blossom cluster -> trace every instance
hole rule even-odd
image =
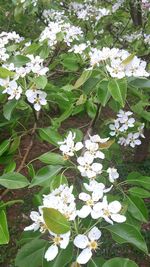
[[[105,8],[99,7],[93,4],[95,3],[92,2],[96,2],[97,4],[97,1],[83,1],[83,3],[72,2],[69,6],[70,10],[70,12],[74,12],[78,19],[86,21],[90,20],[91,22],[94,18],[94,21],[99,22],[100,19],[105,16],[110,15],[110,10]]]
[[[99,66],[105,64],[107,70],[111,77],[120,79],[126,77],[124,76],[131,77],[148,77],[149,73],[145,70],[146,66],[146,62],[135,56],[128,62],[126,62],[129,57],[131,54],[127,51],[122,49],[114,48],[111,49],[107,47],[103,47],[102,51],[96,48],[91,48],[91,50],[89,54],[90,60],[90,64],[92,68],[95,66]]]
[[[75,197],[73,185],[69,186],[66,184],[62,184],[53,190],[47,195],[43,195],[43,199],[42,204],[39,208],[39,212],[33,211],[31,212],[30,217],[33,222],[30,226],[26,227],[25,231],[33,230],[34,231],[40,230],[41,234],[47,232],[51,244],[45,253],[45,258],[47,261],[51,261],[57,256],[59,249],[65,249],[68,245],[71,239],[73,239],[74,246],[82,250],[75,261],[80,264],[86,264],[91,258],[93,253],[98,247],[98,240],[101,236],[101,232],[95,225],[83,233],[82,226],[79,235],[78,230],[75,235],[76,227],[73,232],[71,230],[64,234],[56,234],[49,229],[44,221],[43,208],[52,208],[59,211],[71,224],[75,221],[82,220],[90,215],[91,221],[96,220],[98,224],[100,219],[110,224],[117,223],[121,223],[125,222],[126,218],[122,213],[122,204],[117,200],[109,202],[106,195],[112,190],[113,186],[106,188],[105,184],[96,180],[102,169],[102,163],[91,163],[95,160],[104,159],[104,153],[100,151],[99,144],[107,142],[109,138],[102,139],[99,135],[90,136],[90,139],[83,142],[75,142],[76,135],[70,131],[69,133],[63,142],[59,142],[60,150],[63,154],[65,160],[71,160],[72,157],[76,159],[76,168],[85,179],[87,178],[83,184],[82,191]],[[112,184],[119,176],[117,169],[109,167],[105,172],[109,175],[108,179]],[[81,151],[81,157],[78,157],[77,153],[81,150],[85,150],[83,156]],[[87,162],[89,158],[91,162]],[[73,223],[72,226],[74,228]]]
[[[5,61],[10,57],[8,51],[7,52],[7,47],[10,43],[11,42],[15,43],[19,43],[24,40],[24,38],[19,36],[20,35],[15,32],[16,31],[10,32],[4,32],[4,31],[0,33],[0,63],[1,61],[3,62]]]
[[[120,110],[118,114],[117,115],[117,119],[114,120],[114,123],[109,125],[110,131],[111,129],[110,135],[112,136],[119,137],[118,142],[120,145],[127,146],[131,146],[133,149],[136,145],[140,145],[141,143],[140,137],[144,138],[143,129],[144,131],[144,124],[139,125],[137,128],[135,119],[132,117],[131,117],[133,113],[130,111],[126,111]],[[131,133],[131,129],[135,129],[132,131]]]
[[[58,43],[58,41],[62,39],[69,47],[73,41],[78,40],[83,36],[83,32],[80,27],[72,25],[71,23],[62,21],[51,21],[45,29],[41,33],[39,41],[42,42],[46,40],[47,40],[49,46],[52,48]]]

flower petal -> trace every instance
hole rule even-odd
[[[87,247],[89,241],[86,235],[82,235],[80,234],[76,236],[73,242],[75,246],[81,249],[83,249]]]
[[[88,236],[91,241],[96,240],[98,240],[101,236],[101,232],[97,227],[93,227],[88,234]]]
[[[80,264],[85,264],[89,261],[92,256],[92,253],[90,248],[85,248],[79,255],[77,259],[77,262]]]
[[[126,217],[122,215],[118,214],[112,214],[111,217],[112,220],[119,223],[122,223],[126,221]]]
[[[118,213],[121,209],[121,205],[119,201],[114,201],[112,202],[108,205],[108,207],[109,211],[114,214]]]
[[[49,247],[44,256],[44,257],[47,261],[51,261],[57,256],[58,252],[58,247],[55,245],[53,245]]]
[[[91,211],[91,207],[86,205],[84,205],[81,209],[77,211],[77,215],[81,218],[85,218],[89,215]]]

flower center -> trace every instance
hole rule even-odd
[[[89,243],[89,247],[93,250],[96,250],[98,246],[97,242],[96,241],[92,241]]]
[[[109,215],[110,217],[110,213],[109,210],[104,210],[103,213],[104,211],[104,215],[108,217]]]
[[[93,206],[94,202],[92,199],[90,199],[86,201],[86,204],[89,206]]]
[[[53,242],[57,245],[59,245],[61,240],[62,240],[62,238],[58,236],[56,236],[55,238],[54,236]]]

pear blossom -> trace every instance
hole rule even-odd
[[[127,130],[129,129],[127,128],[131,128],[134,127],[135,119],[134,118],[130,118],[120,127],[120,131],[123,132]]]
[[[45,232],[46,228],[46,226],[44,222],[43,215],[42,217],[41,209],[39,209],[39,212],[33,211],[30,213],[30,217],[31,219],[34,223],[29,226],[25,227],[24,230],[25,231],[37,231],[39,228],[41,232]]]
[[[61,146],[58,148],[62,151],[64,156],[70,156],[70,157],[74,156],[75,152],[76,152],[82,149],[83,147],[83,146],[82,142],[78,142],[75,144],[74,140],[76,136],[76,134],[71,132],[71,130],[68,135],[64,140],[63,142],[59,142],[57,143]]]
[[[89,156],[90,155],[84,154],[84,156],[82,156],[78,157],[77,161],[79,164],[77,168],[78,168],[80,172],[83,177],[87,177],[91,179],[96,177],[96,175],[101,173],[102,171],[102,166],[103,168],[102,164],[98,163],[93,163],[93,157],[89,157]]]
[[[74,240],[73,242],[76,247],[82,249],[82,251],[77,258],[77,260],[76,260],[78,264],[85,264],[89,261],[92,256],[92,252],[96,250],[98,247],[98,241],[96,240],[100,239],[101,235],[101,231],[96,227],[93,227],[89,232],[87,235],[81,234],[77,235]]]
[[[143,134],[145,125],[144,122],[142,125],[138,127],[139,136],[142,136],[140,137],[145,138],[144,133]]]
[[[105,158],[105,156],[103,152],[99,151],[99,147],[98,143],[95,143],[90,140],[86,140],[85,143],[85,147],[87,150],[84,154],[84,156],[88,158],[88,157],[91,158],[89,157],[93,158],[94,161],[94,158],[98,158],[103,159]]]
[[[139,138],[139,133],[138,132],[136,133],[129,133],[126,140],[126,144],[131,146],[133,149],[136,145],[140,145],[141,144],[141,140]]]
[[[46,99],[47,93],[43,91],[39,90],[37,90],[34,92],[29,89],[30,90],[27,90],[26,94],[28,102],[32,103],[33,105],[35,110],[38,111],[42,108],[40,107],[47,104],[47,100]]]
[[[107,137],[109,138],[102,138],[98,135],[96,135],[90,136],[89,134],[90,139],[92,142],[97,143],[105,143],[111,138]]]
[[[12,80],[11,82],[10,80],[8,87],[6,87],[6,89],[2,92],[3,94],[6,93],[11,96],[8,97],[8,100],[11,100],[15,98],[17,100],[21,97],[22,89],[16,82],[17,81]]]
[[[111,131],[110,134],[111,136],[115,136],[116,135],[117,136],[120,132],[120,125],[117,119],[116,121],[115,119],[114,124],[110,124],[109,127]]]
[[[120,223],[122,223],[126,221],[126,217],[123,215],[119,214],[119,211],[120,213],[122,207],[119,201],[116,201],[116,200],[110,203],[108,203],[107,198],[105,195],[102,202],[98,202],[93,208],[93,210],[95,213],[95,219],[98,218],[104,218],[105,221],[111,224],[113,224],[113,221]]]
[[[105,189],[105,185],[102,183],[98,183],[97,181],[93,180],[94,181],[90,181],[89,185],[85,183],[84,182],[84,186],[87,190],[88,191],[92,193],[91,195],[83,192],[79,194],[79,199],[85,202],[84,206],[79,210],[77,211],[77,215],[81,218],[85,218],[90,214],[93,219],[95,219],[95,215],[94,208],[95,204],[102,198],[104,193],[106,193],[110,191],[112,187]]]
[[[112,167],[114,168],[110,168],[110,166],[107,170],[107,172],[109,175],[109,181],[112,183],[114,183],[115,180],[119,178],[119,173],[118,173],[116,168]]]
[[[50,239],[52,239],[53,244],[48,248],[44,256],[44,257],[47,261],[51,261],[54,260],[54,259],[57,255],[59,251],[59,246],[62,249],[66,249],[66,247],[67,247],[69,243],[70,231],[64,234],[62,234],[58,235],[50,231],[50,235],[51,233]]]

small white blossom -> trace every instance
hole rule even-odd
[[[62,249],[66,249],[67,245],[68,247],[69,242],[70,232],[66,232],[68,233],[58,235],[54,233],[50,232],[52,241],[53,243],[47,250],[44,256],[44,257],[47,261],[51,261],[54,260],[54,259],[57,255],[59,251],[59,246]]]
[[[131,146],[133,148],[137,145],[141,145],[141,140],[139,138],[139,133],[138,132],[136,133],[129,133],[126,140],[126,144]]]
[[[47,100],[46,99],[47,93],[43,91],[39,90],[34,91],[29,89],[29,90],[26,91],[26,94],[28,102],[32,103],[34,107],[35,110],[38,111],[42,108],[40,107],[47,104]]]
[[[29,226],[25,227],[24,231],[37,231],[40,227],[40,231],[43,232],[45,232],[43,231],[47,229],[45,228],[44,230],[44,225],[45,225],[43,217],[39,209],[39,212],[33,211],[30,213],[30,217],[31,219],[34,223]]]
[[[119,213],[121,210],[121,205],[119,201],[114,201],[110,203],[108,203],[107,198],[108,197],[104,196],[103,201],[96,204],[95,205],[93,209],[95,213],[95,219],[98,218],[104,218],[105,221],[111,224],[113,224],[113,221],[120,223],[122,223],[126,221],[126,217],[123,215],[119,214]]]
[[[74,140],[76,136],[75,132],[74,134],[70,131],[68,135],[64,140],[63,142],[58,142],[59,146],[60,145],[59,149],[63,152],[63,155],[70,156],[70,157],[74,156],[75,152],[76,152],[82,149],[83,147],[83,146],[82,142],[78,142],[75,144]]]
[[[77,263],[81,264],[85,264],[89,261],[92,256],[92,252],[96,250],[98,248],[98,244],[97,240],[101,237],[101,232],[97,227],[93,227],[89,232],[87,235],[87,236],[83,234],[80,234],[75,237],[74,242],[73,242],[76,247],[82,249],[82,251],[77,258]]]
[[[110,168],[110,166],[107,170],[107,172],[109,175],[109,181],[112,183],[114,183],[115,180],[119,178],[119,173],[118,173],[116,168]]]
[[[102,164],[98,163],[93,163],[93,157],[89,157],[89,155],[84,154],[84,156],[83,157],[79,157],[77,160],[77,161],[79,164],[78,168],[81,173],[81,174],[83,177],[87,177],[91,179],[96,177],[96,175],[101,173],[102,171],[102,166],[103,168]]]

